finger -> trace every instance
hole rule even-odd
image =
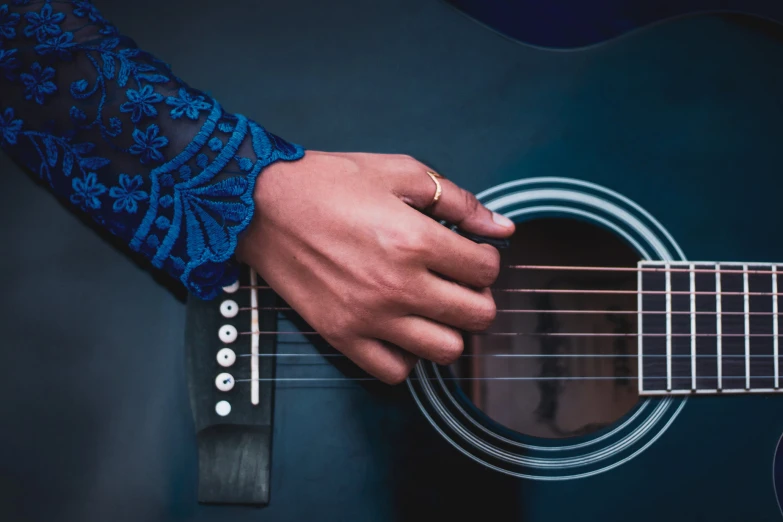
[[[495,319],[497,311],[495,303],[489,288],[476,290],[433,276],[425,280],[420,291],[409,305],[411,313],[469,332],[476,332],[483,331],[490,327]]]
[[[499,275],[501,258],[499,252],[495,247],[485,244],[478,244],[435,222],[428,222],[425,228],[424,239],[425,246],[421,251],[423,261],[429,269],[445,277],[460,283],[477,288],[487,287],[493,284]]]
[[[455,361],[462,353],[464,345],[461,333],[454,329],[419,316],[411,316],[402,317],[390,323],[387,329],[379,334],[383,339],[423,359],[429,360],[442,365],[448,365]]]
[[[380,340],[361,338],[341,346],[334,346],[363,370],[387,384],[398,384],[404,381],[418,361],[416,357],[404,351],[397,347]]]
[[[507,237],[515,231],[514,223],[503,215],[493,212],[479,202],[475,195],[443,177],[432,177],[426,173],[435,171],[414,160],[400,162],[402,173],[391,177],[394,192],[405,202],[418,209],[426,212],[437,219],[449,222],[470,233],[496,237]],[[441,188],[441,194],[437,202],[433,202],[439,184]]]
[[[498,213],[492,211],[479,202],[474,194],[460,187],[451,181],[443,178],[438,178],[441,188],[441,198],[427,209],[427,213],[436,218],[456,225],[461,229],[471,233],[481,235],[506,237],[512,234],[516,228],[513,221]]]

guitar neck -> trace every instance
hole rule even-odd
[[[638,346],[639,396],[735,393],[780,393],[779,307],[778,282],[781,267],[773,264],[741,263],[674,262],[669,263],[643,261],[638,264]]]

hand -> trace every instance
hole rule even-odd
[[[496,309],[489,287],[499,274],[499,253],[493,246],[476,244],[441,225],[433,218],[445,220],[471,233],[494,237],[507,237],[515,230],[512,222],[481,205],[473,195],[441,177],[442,197],[430,207],[436,188],[426,166],[409,157],[396,155],[308,152],[297,162],[277,162],[265,169],[257,181],[254,197],[256,206],[253,221],[241,239],[237,253],[240,260],[252,267],[293,309],[329,343],[370,374],[387,383],[395,384],[404,381],[420,357],[444,365],[458,359],[464,347],[460,330],[481,331],[494,321]]]

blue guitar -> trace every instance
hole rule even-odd
[[[215,301],[189,300],[185,306],[89,232],[20,176],[4,176],[0,210],[22,196],[28,204],[14,210],[14,222],[27,224],[42,244],[63,246],[56,273],[27,257],[34,245],[3,253],[6,280],[3,361],[6,417],[17,419],[0,436],[0,460],[8,483],[0,495],[2,520],[403,521],[427,520],[753,522],[782,521],[783,486],[783,347],[780,342],[783,283],[783,168],[783,8],[777,3],[604,4],[453,2],[398,0],[379,3],[299,1],[268,6],[182,5],[153,20],[134,18],[134,4],[111,5],[111,17],[126,20],[128,32],[155,34],[163,26],[209,27],[229,38],[252,39],[267,53],[273,44],[286,48],[294,70],[279,65],[280,82],[264,82],[272,96],[296,104],[307,95],[307,115],[286,126],[301,142],[328,149],[406,152],[433,166],[518,224],[493,292],[500,312],[490,331],[466,337],[466,352],[454,366],[419,365],[406,383],[393,388],[373,381],[319,339],[255,274],[247,271]],[[274,125],[290,118],[289,108],[267,108],[248,91],[235,100]],[[204,66],[172,53],[184,76]],[[338,55],[350,68],[331,73],[323,61]],[[111,269],[96,270],[81,263],[86,251]],[[13,244],[19,229],[1,229],[0,244]],[[713,13],[716,9],[741,10],[745,15]]]
[[[781,220],[778,204],[783,80],[783,28],[772,22],[732,16],[697,16],[675,19],[584,50],[561,53],[532,48],[500,38],[488,30],[434,8],[416,22],[424,26],[438,24],[438,35],[461,34],[452,53],[425,61],[451,102],[425,96],[416,102],[433,120],[414,141],[418,153],[474,190],[486,205],[519,223],[494,292],[500,313],[491,331],[466,338],[466,352],[456,365],[420,364],[394,403],[382,391],[364,388],[361,376],[328,363],[341,355],[319,345],[252,274],[218,301],[240,309],[276,310],[260,316],[277,332],[276,344],[260,333],[255,354],[250,341],[220,345],[260,360],[260,369],[244,365],[220,368],[214,360],[215,333],[226,327],[248,332],[252,314],[217,315],[218,304],[190,303],[191,325],[213,323],[190,338],[192,389],[203,387],[193,398],[202,454],[231,455],[231,462],[247,462],[246,452],[228,450],[218,439],[234,440],[247,425],[265,426],[257,441],[299,439],[314,426],[327,438],[335,491],[361,483],[353,451],[371,433],[373,480],[381,480],[371,496],[356,501],[374,519],[429,519],[439,512],[504,520],[780,520],[783,462],[777,457],[783,426],[779,313],[783,249],[777,245]],[[593,44],[662,18],[705,8],[697,5],[640,6],[637,18],[622,18],[613,5],[475,3],[454,1],[478,19],[528,43],[560,47]],[[224,461],[202,461],[201,501],[241,501],[268,490],[241,487]],[[275,477],[294,456],[279,453],[254,461],[271,483],[270,513],[287,509],[274,501]],[[226,394],[207,383],[219,370],[245,381]],[[391,489],[397,492],[396,512],[374,510]],[[364,420],[361,434],[341,430],[343,415]],[[260,388],[265,421],[247,399]],[[329,405],[344,400],[359,410],[333,414]],[[236,405],[237,411],[223,417],[213,409],[217,403]],[[420,439],[422,418],[435,438]],[[783,9],[777,4],[765,12],[779,19]]]

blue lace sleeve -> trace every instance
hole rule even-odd
[[[216,296],[220,288],[237,280],[236,239],[253,217],[253,183],[263,168],[276,160],[294,160],[304,155],[301,147],[284,141],[243,116],[226,112],[216,100],[178,79],[165,63],[137,47],[133,40],[120,34],[89,1],[17,0],[0,5],[0,141],[4,150],[17,162],[29,168],[50,186],[53,193],[143,254],[156,267],[179,279],[191,293],[206,300]]]

